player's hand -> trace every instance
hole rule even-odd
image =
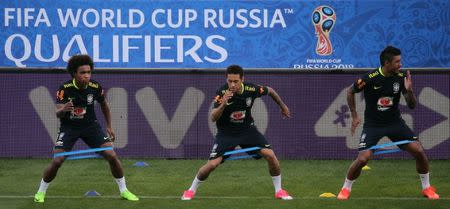
[[[222,104],[223,102],[226,106],[226,104],[230,98],[234,95],[233,92],[232,92],[228,90],[227,89],[225,93],[222,97]]]
[[[407,72],[406,70],[406,77],[404,79],[404,86],[407,91],[412,91],[412,81],[409,69]]]
[[[115,139],[115,134],[112,128],[107,128],[106,130],[108,135],[112,142],[114,142],[116,138]]]
[[[351,131],[351,135],[353,136],[357,127],[361,122],[361,119],[357,116],[355,117],[353,117],[352,120]]]
[[[285,105],[284,104],[281,108],[281,112],[283,116],[284,120],[285,119],[291,118],[291,114],[289,108]]]
[[[74,106],[72,102],[73,101],[68,101],[70,102],[65,103],[63,107],[62,106],[62,111],[65,112],[70,112],[74,110]]]

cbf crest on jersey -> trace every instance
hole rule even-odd
[[[394,94],[397,94],[399,92],[400,88],[400,84],[396,82],[396,83],[393,84],[393,88]]]
[[[92,104],[93,100],[93,94],[88,94],[87,97],[87,104],[90,105]]]
[[[246,99],[246,103],[247,107],[250,107],[252,103],[252,98],[251,97],[247,97]]]

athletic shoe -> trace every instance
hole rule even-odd
[[[293,199],[288,193],[286,190],[281,189],[281,191],[280,189],[277,193],[276,191],[275,198],[278,199],[287,200],[291,200]]]
[[[45,200],[45,194],[47,193],[43,192],[37,192],[34,197],[34,202],[43,203]]]
[[[439,199],[439,195],[436,193],[436,189],[434,187],[430,186],[429,187],[423,190],[422,191],[423,196],[427,197],[429,199]]]
[[[181,196],[181,200],[192,200],[190,199],[194,198],[195,194],[195,192],[191,190],[185,190],[182,197]]]
[[[138,197],[129,191],[127,190],[126,190],[119,195],[124,199],[131,201],[138,201],[139,199]]]
[[[338,200],[348,200],[350,195],[350,190],[349,190],[346,188],[342,188],[337,197]]]

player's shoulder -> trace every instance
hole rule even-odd
[[[368,72],[363,76],[364,78],[369,80],[378,78],[382,76],[381,67],[376,69],[375,69]]]
[[[255,92],[257,89],[258,87],[259,86],[253,83],[249,83],[245,82],[243,83],[244,89],[244,91],[251,92]]]
[[[73,83],[73,80],[69,80],[60,85],[59,89],[66,89],[73,88],[75,87]]]
[[[97,89],[101,87],[99,83],[99,82],[96,81],[91,79],[88,84],[89,87],[95,89]]]
[[[405,77],[405,73],[400,71],[400,72],[396,74],[397,77],[404,78]]]
[[[269,90],[269,88],[270,87],[257,84],[251,83],[244,83],[244,91],[248,93],[253,94],[258,93],[256,94],[264,95],[268,94]]]

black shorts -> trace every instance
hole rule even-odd
[[[267,141],[263,135],[255,127],[251,127],[239,134],[230,134],[219,132],[216,136],[214,144],[209,158],[210,160],[215,159],[222,156],[224,160],[230,156],[223,156],[224,152],[233,151],[238,146],[242,147],[240,148],[258,147],[271,149],[271,145]],[[259,153],[260,150],[251,151],[246,153],[250,155]],[[255,158],[256,159],[262,158],[258,154]]]
[[[405,140],[409,140],[414,141],[419,139],[413,132],[405,123],[404,120],[397,122],[385,126],[379,127],[374,127],[372,126],[368,127],[364,126],[361,134],[360,141],[358,148],[359,151],[366,150],[374,146],[379,142],[382,137],[386,136],[393,142]],[[397,146],[402,150],[405,144]]]
[[[80,138],[91,148],[99,148],[103,144],[111,141],[109,137],[105,135],[102,129],[98,123],[91,124],[93,125],[80,128],[80,127],[61,126],[58,135],[54,149],[63,149],[69,152],[73,147],[78,139]]]

